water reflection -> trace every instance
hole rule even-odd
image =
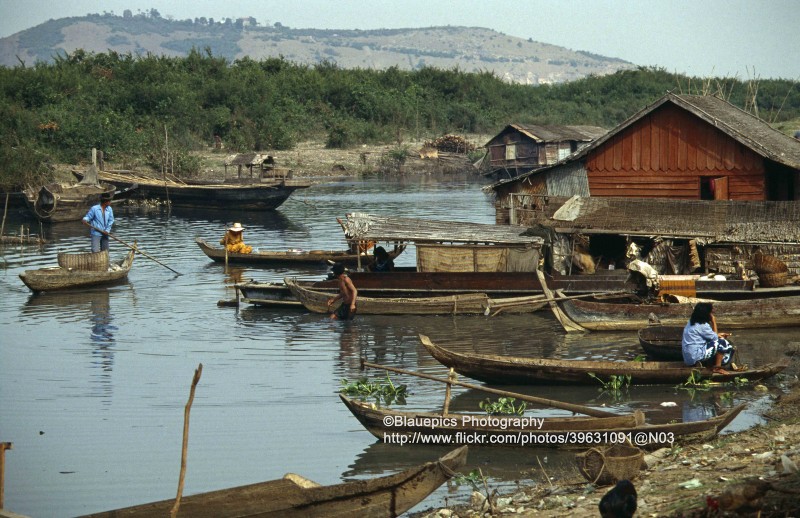
[[[100,288],[84,291],[71,291],[33,294],[28,298],[21,313],[32,319],[39,320],[50,318],[84,321],[88,332],[88,339],[84,342],[87,346],[91,358],[90,365],[98,370],[92,372],[92,377],[96,382],[95,388],[104,396],[110,396],[113,388],[111,377],[114,365],[117,327],[114,322],[111,306],[109,289]],[[110,398],[105,398],[104,402],[111,403]]]

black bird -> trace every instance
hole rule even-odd
[[[599,506],[600,515],[604,518],[632,518],[637,508],[637,493],[632,483],[628,480],[621,480],[617,482],[616,486],[607,492],[600,501]]]

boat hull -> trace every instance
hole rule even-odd
[[[390,297],[371,297],[361,296],[361,290],[357,302],[357,313],[364,315],[481,315],[502,309],[507,312],[524,313],[533,312],[543,308],[546,302],[539,298],[529,297],[521,297],[510,299],[493,299],[484,293],[471,293],[434,297],[410,297],[406,298]],[[333,292],[312,290],[299,285],[288,277],[285,282],[294,297],[310,312],[326,314],[336,310],[342,301],[338,301],[329,307],[326,302],[333,296]]]
[[[643,304],[607,303],[583,300],[566,300],[558,303],[569,318],[586,329],[594,331],[613,331],[638,330],[652,320],[651,315],[655,316],[662,325],[685,325],[692,313],[693,305],[688,303]],[[788,296],[738,300],[714,301],[714,311],[719,317],[720,325],[728,329],[800,326],[800,296]]]
[[[463,375],[491,384],[543,385],[591,385],[599,383],[595,377],[606,381],[612,376],[630,376],[630,384],[637,385],[677,384],[685,382],[690,376],[708,378],[717,382],[730,382],[738,378],[745,378],[752,381],[768,378],[786,369],[790,361],[787,357],[780,361],[742,371],[727,371],[723,373],[714,373],[711,369],[688,366],[682,362],[630,361],[622,362],[610,361],[570,360],[524,357],[515,357],[480,354],[463,354],[449,350],[435,344],[426,336],[420,335],[422,344],[437,361]]]
[[[399,516],[420,502],[442,484],[452,477],[466,463],[467,447],[463,446],[451,451],[436,461],[423,464],[392,475],[370,479],[353,481],[327,486],[321,486],[295,474],[290,474],[281,479],[195,495],[183,496],[177,516],[197,518],[255,517],[268,518],[289,517],[350,518],[354,517],[379,518]],[[88,515],[82,518],[108,518],[115,517],[140,518],[156,516],[168,516],[175,503],[173,499],[143,505]]]
[[[41,292],[71,290],[104,285],[109,285],[124,281],[127,277],[133,262],[135,252],[131,249],[124,259],[115,263],[112,268],[104,271],[74,269],[59,267],[34,270],[27,270],[19,274],[20,278],[27,287],[36,293]]]
[[[113,184],[120,188],[125,188],[138,185],[132,198],[155,199],[169,202],[172,206],[201,209],[211,209],[264,211],[276,209],[288,199],[296,190],[310,187],[310,183],[287,180],[278,180],[266,182],[246,183],[223,183],[189,184],[173,182],[166,182],[130,177],[114,173],[101,172],[100,176],[103,180]]]
[[[363,265],[372,262],[372,257],[365,254],[360,255],[344,250],[340,251],[326,250],[296,251],[292,250],[282,251],[254,251],[248,254],[228,252],[223,248],[212,245],[204,239],[197,237],[195,241],[207,257],[217,262],[225,262],[255,264],[296,264],[329,266],[329,262],[339,262],[346,265],[355,265],[361,260]],[[390,256],[394,259],[403,250],[399,248],[397,253],[390,252]]]
[[[667,361],[682,361],[682,342],[683,326],[675,326],[652,325],[641,329],[637,333],[640,344],[643,350],[648,357],[658,360]]]
[[[41,187],[37,190],[31,188],[24,191],[26,204],[31,213],[41,222],[50,223],[56,223],[81,220],[92,206],[100,203],[101,194],[113,194],[117,188],[113,185],[108,183],[102,183],[98,185],[83,185],[65,186],[58,184],[52,184]]]
[[[491,446],[579,448],[617,442],[625,442],[625,438],[636,437],[637,446],[651,449],[671,445],[675,442],[684,443],[707,440],[715,436],[744,409],[746,405],[740,405],[717,417],[703,421],[661,424],[644,424],[642,416],[631,419],[634,415],[603,418],[544,418],[541,428],[537,428],[538,424],[531,421],[531,426],[516,428],[517,423],[523,423],[522,416],[466,416],[462,414],[446,414],[398,411],[393,409],[381,408],[340,395],[343,402],[364,427],[377,438],[389,442],[410,444],[452,444],[467,443]]]

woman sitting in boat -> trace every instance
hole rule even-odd
[[[237,221],[233,226],[228,228],[226,233],[219,243],[225,246],[228,252],[237,253],[248,254],[252,252],[252,248],[243,242],[243,235],[244,227]]]
[[[683,330],[682,345],[682,353],[685,364],[711,366],[714,373],[726,373],[724,367],[731,365],[735,348],[725,339],[730,335],[726,333],[718,333],[712,303],[699,302],[695,307],[689,321]]]
[[[374,251],[374,262],[369,266],[369,270],[373,272],[389,272],[394,270],[394,265],[393,260],[383,246],[377,246]]]

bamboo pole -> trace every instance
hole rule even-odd
[[[384,370],[397,373],[410,375],[443,383],[448,383],[470,389],[473,389],[505,397],[512,397],[520,400],[552,407],[562,409],[595,417],[617,417],[620,415],[604,411],[581,405],[553,400],[481,386],[454,380],[445,379],[423,373],[419,373],[398,368],[380,365],[368,362],[362,357],[361,360],[361,367],[367,367]]]
[[[173,272],[177,275],[182,275],[181,273],[173,269],[146,253],[142,251],[137,247],[134,241],[134,245],[131,245],[120,239],[111,233],[109,232],[105,232],[89,224],[90,228],[91,228],[107,235],[111,238],[146,257],[163,266]]]
[[[202,363],[198,367],[195,371],[190,391],[190,395],[187,403],[185,407],[184,418],[184,424],[182,448],[181,463],[178,488],[175,502],[170,512],[171,518],[175,518],[178,512],[182,495],[185,477],[187,458],[188,443],[189,419],[191,406],[194,398],[195,390],[200,378],[202,371]]]

